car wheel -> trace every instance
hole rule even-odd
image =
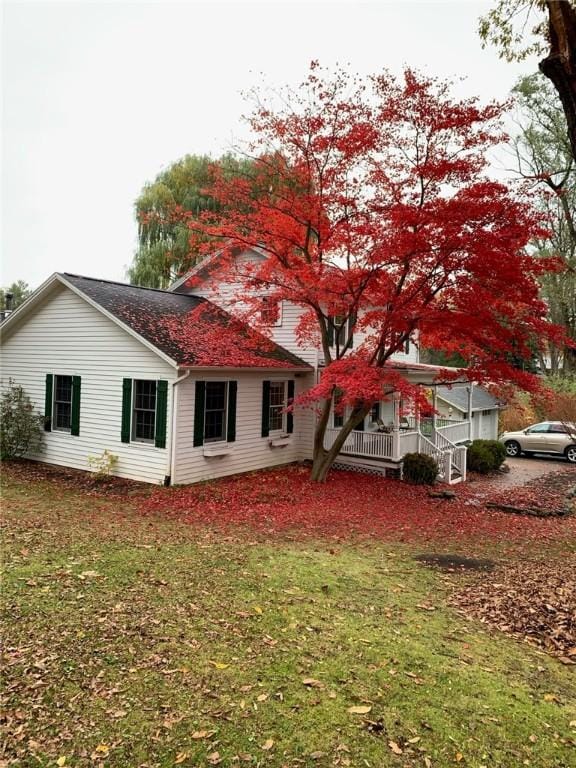
[[[572,463],[576,463],[576,445],[573,445],[568,447],[565,451],[565,455],[568,461]]]
[[[515,457],[519,456],[521,452],[521,448],[519,443],[515,441],[507,441],[505,444],[506,453],[508,457]]]

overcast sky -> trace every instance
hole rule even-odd
[[[348,63],[352,70],[369,75],[384,67],[399,71],[405,63],[441,77],[466,76],[457,88],[461,95],[479,95],[482,99],[505,98],[519,74],[535,71],[536,61],[513,65],[500,61],[493,49],[482,50],[477,35],[477,19],[491,3],[456,0],[452,2],[274,2],[106,2],[90,3],[79,1],[67,3],[39,2],[5,2],[3,6],[2,42],[3,109],[2,215],[2,286],[23,278],[34,288],[56,270],[123,281],[137,241],[133,205],[144,183],[185,153],[223,153],[244,130],[239,118],[246,108],[240,93],[263,80],[276,85],[300,83],[312,58],[324,64]]]

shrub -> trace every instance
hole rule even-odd
[[[403,462],[403,478],[408,482],[415,484],[421,484],[432,485],[436,480],[438,473],[438,467],[437,463],[432,457],[422,453],[410,453],[405,455]]]
[[[2,460],[17,458],[29,453],[35,453],[40,449],[42,441],[44,417],[34,412],[32,403],[22,387],[9,378],[7,388],[2,394],[0,401],[0,456]]]
[[[506,456],[505,447],[497,441],[493,440],[475,440],[468,449],[467,454],[467,467],[469,470],[484,474],[497,470],[502,464]]]
[[[105,478],[111,475],[118,461],[118,456],[110,453],[106,448],[100,456],[88,456],[88,463],[93,469],[95,476],[99,479]]]

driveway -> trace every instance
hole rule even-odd
[[[505,463],[510,467],[510,472],[499,476],[493,482],[501,487],[506,487],[522,485],[530,481],[549,474],[555,472],[572,469],[576,476],[576,465],[572,465],[563,458],[543,455],[538,458],[507,458]]]

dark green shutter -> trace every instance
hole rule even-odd
[[[167,381],[159,380],[156,387],[156,412],[155,435],[155,447],[160,448],[166,448],[167,417],[167,403],[168,385]]]
[[[333,318],[330,315],[327,319],[327,326],[328,344],[330,347],[334,345],[334,331],[335,331]]]
[[[44,426],[45,431],[51,431],[52,427],[52,418],[53,396],[53,374],[46,374],[45,397],[45,403]]]
[[[263,383],[262,411],[261,437],[268,437],[270,429],[269,426],[270,393],[270,381],[264,380]]]
[[[348,324],[348,335],[349,345],[351,349],[353,347],[354,339],[353,335],[354,333],[354,327],[356,323],[357,317],[356,313],[351,313],[349,317]]]
[[[132,390],[132,379],[126,378],[123,381],[122,412],[121,439],[122,443],[130,443],[131,414]]]
[[[288,380],[288,405],[291,406],[294,399],[295,384],[294,380]],[[291,410],[287,412],[287,433],[292,434],[294,429],[293,411]]]
[[[227,442],[234,442],[236,437],[236,416],[237,394],[237,381],[230,381],[228,384],[228,405],[227,428]]]
[[[76,436],[80,435],[80,411],[81,389],[81,376],[72,376],[72,393],[71,416],[71,435]]]
[[[193,444],[195,447],[203,445],[204,439],[204,427],[205,405],[205,381],[196,381],[195,388],[195,404],[194,421]]]

